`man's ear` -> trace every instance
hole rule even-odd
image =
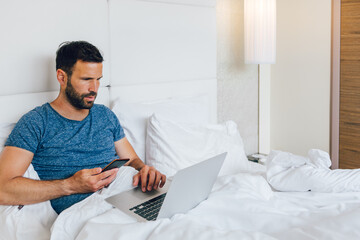
[[[67,80],[67,74],[61,69],[57,69],[57,79],[61,86],[66,86]]]

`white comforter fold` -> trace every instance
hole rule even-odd
[[[208,199],[203,202],[186,214],[178,214],[170,219],[160,219],[155,221],[139,223],[133,218],[112,207],[102,199],[110,195],[102,193],[93,196],[63,212],[58,218],[53,226],[52,239],[97,239],[101,237],[109,239],[193,239],[195,235],[199,239],[218,239],[231,237],[252,238],[258,236],[262,238],[265,235],[261,233],[250,233],[242,231],[238,231],[238,219],[248,223],[248,217],[242,214],[241,206],[251,199],[253,209],[257,209],[255,219],[261,214],[261,207],[257,206],[258,202],[268,201],[273,196],[273,192],[263,177],[255,174],[239,174],[220,177],[215,184],[212,192]],[[131,174],[129,174],[127,180],[123,178],[131,169],[123,168],[121,173],[123,182],[131,180]],[[120,182],[115,182],[111,185],[120,185]],[[121,187],[120,191],[129,189],[131,186],[126,189]]]
[[[121,167],[119,171],[115,180],[110,184],[108,188],[105,188],[93,194],[89,197],[67,209],[62,212],[58,217],[52,227],[51,239],[75,239],[78,233],[86,222],[90,219],[99,215],[107,211],[113,209],[111,205],[104,201],[104,199],[110,196],[129,189],[133,188],[132,183],[132,178],[137,172],[134,168],[130,167]]]
[[[28,240],[48,240],[50,237],[50,228],[58,215],[56,213],[51,206],[50,201],[40,203],[23,206],[22,208],[18,208],[18,206],[8,206],[0,205],[0,240],[10,240],[14,239],[19,240],[25,239]],[[32,179],[39,179],[38,175],[35,171],[31,163],[24,175],[24,177]]]
[[[260,173],[241,173],[219,177],[216,182],[209,197],[192,210],[185,214],[178,214],[169,219],[161,219],[149,222],[139,222],[104,201],[106,197],[132,188],[132,177],[137,171],[130,167],[122,167],[119,171],[116,180],[107,188],[74,205],[60,214],[53,225],[51,231],[51,240],[74,239],[133,239],[166,239],[175,240],[194,239],[198,240],[207,239],[306,239],[360,239],[360,193],[356,192],[332,193],[306,192],[273,192],[265,177]],[[39,227],[39,221],[28,222],[32,219],[21,210],[16,213],[23,213],[22,224],[28,224],[19,228],[15,235],[10,232],[1,232],[0,239],[44,239],[50,235],[46,232],[43,236],[31,234],[33,230]],[[33,205],[22,208],[28,211],[36,211],[38,206]],[[324,169],[319,164],[311,163],[319,167],[311,166],[316,169]],[[11,210],[15,211],[13,206],[2,210]],[[33,226],[26,230],[24,226]],[[301,164],[297,167],[305,166],[308,164]],[[298,159],[293,161],[299,163]],[[16,218],[7,218],[11,220]]]
[[[161,219],[149,222],[136,222],[133,218],[110,206],[103,199],[108,196],[131,188],[131,179],[135,171],[130,168],[122,168],[115,182],[110,185],[109,189],[105,189],[100,193],[95,194],[65,211],[59,216],[52,228],[52,239],[97,239],[172,239],[176,240],[193,239],[291,239],[325,239],[339,239],[339,236],[344,236],[348,239],[360,239],[360,223],[358,219],[360,215],[360,193],[319,193],[311,192],[299,193],[273,192],[266,180],[261,174],[249,173],[241,173],[219,177],[208,199],[204,201],[186,214],[178,214],[170,219]]]
[[[308,157],[299,156],[286,152],[276,151],[272,151],[269,156],[267,162],[267,179],[273,188],[280,191],[298,191],[302,192],[306,191],[323,192],[360,192],[360,169],[340,169],[332,170],[328,168],[331,166],[331,161],[327,152],[315,149],[309,150]]]

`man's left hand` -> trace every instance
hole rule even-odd
[[[141,169],[133,178],[133,186],[138,186],[140,182],[141,184],[141,188],[144,193],[147,189],[147,191],[151,191],[152,189],[156,189],[160,186],[161,189],[164,185],[166,181],[166,176],[158,171],[153,167],[146,165],[141,168]]]

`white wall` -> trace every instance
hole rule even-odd
[[[217,91],[216,70],[216,0],[71,0],[32,0],[15,0],[13,1],[0,1],[0,27],[2,34],[0,40],[0,64],[1,80],[0,97],[3,101],[0,107],[11,108],[16,120],[24,113],[35,106],[54,99],[59,88],[56,78],[55,61],[55,52],[61,42],[75,40],[86,40],[98,46],[104,57],[104,77],[101,81],[101,93],[96,103],[108,103],[119,94],[135,97],[141,94],[142,100],[148,100],[149,92],[157,99],[187,95],[208,95],[212,122],[216,122]],[[122,94],[121,90],[109,92],[111,88],[123,86],[127,94]],[[16,104],[23,102],[24,108],[18,109]],[[35,98],[40,91],[39,99],[28,101]],[[23,93],[21,97],[12,95]],[[190,84],[191,88],[184,90],[184,86],[189,87]]]
[[[68,0],[58,1],[36,0],[29,1],[25,0],[14,0],[12,1],[0,1],[0,28],[1,32],[0,43],[0,66],[1,80],[0,96],[22,93],[29,93],[51,91],[58,91],[59,85],[56,79],[55,60],[55,53],[59,45],[64,41],[81,40],[86,40],[97,46],[103,53],[105,59],[103,72],[104,77],[101,81],[101,86],[106,86],[109,82],[109,66],[108,62],[109,50],[108,45],[109,39],[107,9],[107,0]]]
[[[193,6],[185,0],[166,0],[159,1],[149,0],[145,1],[123,0],[108,0],[109,4],[111,64],[110,63],[111,86],[155,83],[164,82],[173,82],[199,80],[208,80],[216,78],[216,13],[214,0],[197,0]]]
[[[257,65],[244,63],[244,16],[244,0],[219,0],[217,3],[217,68],[218,90],[218,122],[222,122],[228,120],[232,120],[236,122],[240,133],[243,139],[246,153],[248,154],[258,152],[258,69]]]
[[[271,111],[270,115],[271,137],[271,148],[292,152],[297,154],[306,155],[309,149],[316,148],[329,151],[330,106],[330,84],[331,22],[331,0],[277,0],[277,56],[276,63],[271,68]]]

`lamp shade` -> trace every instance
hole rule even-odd
[[[276,0],[244,0],[244,23],[245,63],[256,64],[275,63],[276,55]]]

